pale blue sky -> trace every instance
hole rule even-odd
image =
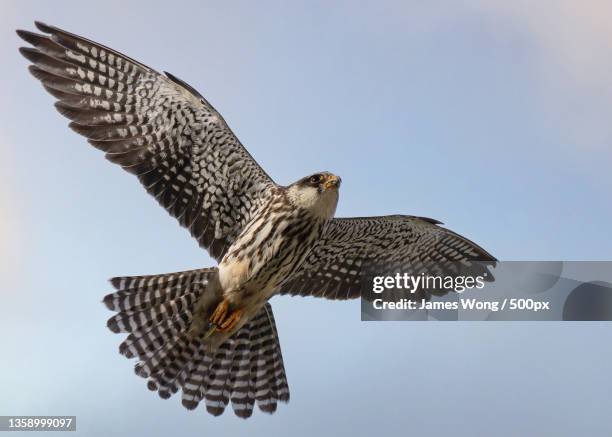
[[[277,435],[371,435],[377,432],[390,435],[610,435],[612,327],[609,323],[362,323],[359,302],[331,302],[305,298],[273,298],[274,307],[293,400],[271,417],[257,411],[245,422],[229,412],[216,419],[201,409],[188,413],[176,397],[163,402],[132,371],[133,364],[116,353],[121,338],[104,328],[109,313],[100,302],[110,276],[175,271],[213,264],[210,258],[134,181],[66,127],[67,121],[52,109],[52,100],[26,71],[27,62],[17,52],[16,28],[32,29],[35,18],[65,28],[117,49],[159,70],[168,70],[193,85],[217,107],[252,154],[279,183],[288,183],[316,170],[331,170],[344,178],[338,216],[406,213],[433,217],[473,239],[503,260],[612,260],[612,146],[612,7],[606,2],[539,1],[379,2],[106,2],[2,2],[0,49],[3,65],[0,87],[0,216],[1,358],[0,363],[0,414],[77,414],[79,435]]]

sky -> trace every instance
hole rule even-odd
[[[309,2],[107,1],[94,7],[84,2],[4,1],[0,25],[0,52],[3,65],[0,92],[0,290],[1,296],[0,415],[77,415],[77,435],[277,435],[399,435],[610,435],[612,327],[609,323],[474,323],[360,322],[360,302],[331,302],[308,298],[272,298],[292,399],[271,417],[256,410],[247,422],[229,412],[216,419],[201,409],[185,411],[177,396],[163,401],[146,389],[144,381],[132,374],[133,363],[116,353],[121,338],[107,330],[104,322],[111,315],[100,302],[109,289],[108,277],[187,270],[215,263],[146,193],[132,177],[104,160],[102,155],[66,127],[67,121],[52,108],[53,100],[27,72],[15,28],[33,29],[33,20],[42,20],[110,46],[157,69],[169,71],[196,87],[222,114],[249,151],[276,181],[285,185],[319,169],[333,171],[344,179],[337,216],[357,216],[399,213],[433,217],[477,242],[501,260],[612,260],[612,122],[612,5],[605,1],[498,1]]]

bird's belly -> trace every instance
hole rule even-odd
[[[286,259],[281,250],[271,254],[263,253],[261,257],[250,259],[242,257],[235,258],[222,262],[219,266],[219,280],[224,294],[231,302],[238,303],[238,301],[267,301],[292,269],[294,262],[289,261],[282,267],[277,260]]]
[[[321,224],[315,221],[305,223],[303,217],[285,217],[276,221],[269,219],[264,222],[256,222],[251,226],[247,226],[244,231],[231,246],[219,266],[219,279],[224,294],[232,301],[239,299],[246,299],[255,295],[264,301],[268,299],[285,280],[299,267],[319,236],[321,229]]]

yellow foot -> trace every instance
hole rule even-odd
[[[216,331],[223,332],[231,331],[236,325],[242,317],[243,313],[242,309],[236,309],[228,315],[229,304],[224,300],[218,304],[218,305],[209,319],[210,324],[212,325],[204,337],[208,337]]]
[[[242,309],[237,309],[231,313],[229,317],[224,320],[217,328],[221,332],[228,332],[232,330],[236,325],[242,317],[243,313]]]
[[[214,325],[218,326],[222,323],[226,316],[229,308],[227,301],[223,300],[218,305],[211,316],[209,322]]]

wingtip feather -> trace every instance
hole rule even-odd
[[[30,35],[34,33],[23,29],[16,29],[16,33],[22,40],[32,43],[29,41]]]
[[[31,62],[33,63],[37,63],[39,61],[40,57],[40,52],[36,49],[32,47],[20,47],[19,50],[22,56],[23,56]]]
[[[45,23],[41,21],[36,20],[34,23],[37,29],[38,29],[43,32],[48,33],[53,33],[54,29],[54,27]]]
[[[75,120],[81,115],[81,111],[77,108],[75,108],[61,101],[55,101],[54,106],[59,113],[65,117],[71,120]]]
[[[51,75],[42,69],[38,67],[35,65],[30,65],[28,68],[29,72],[37,79],[41,81],[46,85],[45,80],[49,81]]]

